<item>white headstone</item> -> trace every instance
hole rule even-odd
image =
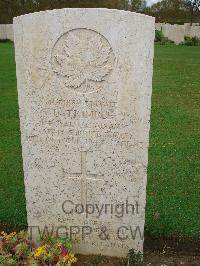
[[[162,31],[165,37],[167,37],[169,40],[174,41],[175,44],[178,44],[184,41],[185,31],[185,26],[183,25],[172,25],[167,23],[162,26]]]
[[[0,40],[6,40],[7,39],[6,32],[6,25],[4,24],[0,24]]]
[[[13,31],[13,25],[11,24],[6,24],[6,31],[7,39],[8,39],[12,41],[14,40]]]
[[[80,239],[80,243],[75,246],[77,252],[87,254],[101,254],[113,256],[125,256],[130,248],[142,251],[143,241],[142,235],[144,230],[148,151],[150,109],[151,103],[153,50],[154,38],[154,18],[139,14],[124,11],[101,9],[62,9],[35,13],[14,18],[14,28],[21,129],[27,207],[28,225],[52,228],[57,228],[59,232],[67,230],[73,236]]]

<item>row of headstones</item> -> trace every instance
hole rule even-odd
[[[169,40],[174,41],[175,44],[178,44],[184,41],[184,37],[186,36],[191,37],[195,37],[200,38],[200,25],[197,23],[190,25],[190,23],[186,23],[183,25],[179,25],[177,24],[173,25],[166,23],[156,23],[156,29],[162,31],[164,36],[168,38]]]
[[[197,23],[190,25],[190,23],[186,23],[183,25],[173,25],[165,23],[156,23],[155,25],[157,30],[159,30],[163,32],[164,36],[178,44],[184,41],[184,36],[192,37],[196,37],[200,38],[200,25]],[[0,24],[0,40],[3,40],[8,39],[13,41],[14,37],[13,36],[13,28],[12,24]]]
[[[174,25],[162,23],[156,23],[156,29],[162,31],[165,37],[166,37],[170,40],[174,41],[177,45],[178,44],[184,41],[184,37],[187,36],[192,37],[196,37],[200,38],[200,27],[198,24],[194,25],[190,25],[189,23],[185,23],[184,25]],[[0,27],[0,40],[7,40],[5,39],[12,40],[13,42],[14,38],[13,33],[13,28],[12,24],[1,24]]]

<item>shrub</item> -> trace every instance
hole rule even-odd
[[[155,42],[159,43],[163,45],[167,43],[173,43],[173,41],[170,41],[166,36],[165,38],[162,32],[163,31],[156,30],[155,33]]]
[[[193,38],[186,36],[184,38],[184,42],[181,43],[181,45],[194,46],[200,46],[200,39],[196,37],[191,37]]]
[[[11,43],[14,42],[8,39],[0,39],[0,43]]]
[[[140,266],[144,265],[142,261],[143,259],[143,254],[140,252],[138,252],[133,249],[129,250],[127,257],[125,260],[124,262],[123,260],[122,266],[128,266],[126,265],[133,266]]]
[[[155,30],[155,42],[161,42],[163,40],[164,36],[162,32],[163,31]]]
[[[28,238],[28,232],[22,231],[19,233],[14,232],[10,234],[3,232],[0,233],[0,265],[9,266],[19,266],[17,265],[26,266],[38,266],[47,265],[52,266],[50,265],[63,266],[70,266],[77,261],[76,257],[74,255],[71,251],[72,245],[71,240],[67,239],[52,237],[48,237],[44,236],[44,237],[40,239],[40,245],[38,245]]]

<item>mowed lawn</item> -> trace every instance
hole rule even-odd
[[[155,50],[152,107],[148,175],[146,218],[146,232],[155,235],[171,235],[200,236],[200,123],[200,48],[196,47],[176,46],[172,44],[168,45],[156,45]],[[26,215],[20,137],[15,71],[14,50],[12,43],[1,43],[0,46],[0,224],[26,224]]]

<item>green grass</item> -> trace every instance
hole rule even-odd
[[[146,232],[155,235],[171,235],[200,236],[200,190],[200,166],[199,162],[200,152],[199,137],[200,121],[199,102],[200,80],[199,76],[200,62],[200,47],[192,47],[169,45],[156,45],[155,50],[154,71],[152,105],[149,159],[146,216]],[[15,72],[14,53],[13,45],[9,43],[0,44],[0,165],[0,223],[13,224],[22,224],[26,223],[26,216],[21,151]]]
[[[155,45],[155,51],[153,89],[150,138],[149,161],[148,175],[147,198],[146,230],[152,234],[163,234],[167,235],[174,234],[194,236],[200,236],[200,163],[200,147],[199,143],[200,135],[200,107],[199,103],[200,99],[200,47],[192,47],[169,45],[160,46]]]
[[[21,150],[20,139],[19,121],[17,97],[15,67],[13,43],[0,43],[0,224],[6,223],[7,224],[22,224],[26,223],[26,217],[25,200],[23,178],[23,174]]]

